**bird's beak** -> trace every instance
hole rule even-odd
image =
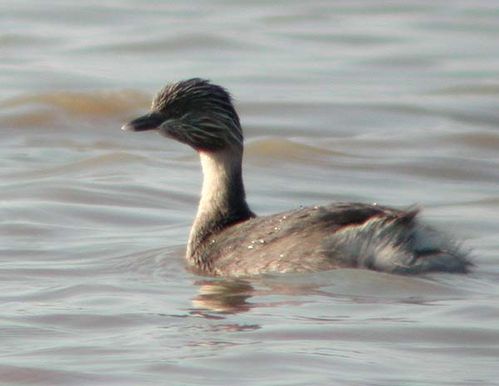
[[[161,113],[152,112],[148,114],[135,119],[127,123],[121,127],[122,130],[127,131],[141,131],[158,129],[161,124],[165,119],[165,118]]]

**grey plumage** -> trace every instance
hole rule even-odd
[[[191,268],[203,274],[230,276],[241,276],[275,272],[306,272],[348,267],[366,268],[387,272],[406,274],[440,271],[465,273],[472,265],[464,252],[450,239],[433,229],[418,222],[416,210],[403,210],[358,203],[338,203],[320,207],[305,208],[270,216],[256,217],[246,203],[242,174],[243,136],[239,118],[233,106],[230,94],[223,88],[203,79],[195,78],[168,85],[157,94],[153,101],[150,113],[125,125],[122,129],[134,131],[156,129],[163,135],[189,145],[199,152],[204,176],[202,195],[197,215],[190,233],[186,257]]]
[[[243,136],[238,116],[233,106],[230,94],[222,87],[214,85],[203,79],[195,78],[188,80],[168,85],[156,95],[152,103],[152,110],[164,113],[164,121],[159,128],[160,133],[189,145],[198,150],[216,151],[228,146],[243,147]]]

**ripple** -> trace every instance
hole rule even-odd
[[[0,365],[0,381],[5,384],[16,385],[27,385],[31,384],[36,385],[58,385],[77,384],[81,382],[81,384],[87,384],[90,382],[98,382],[107,380],[116,380],[113,378],[107,377],[103,375],[93,375],[80,371],[70,371],[44,368],[32,366],[12,365]]]
[[[122,117],[123,120],[130,116],[130,112],[140,107],[145,108],[149,103],[150,97],[136,91],[128,90],[116,91],[75,92],[67,91],[57,91],[46,93],[27,95],[7,99],[0,104],[0,108],[5,110],[0,117],[0,125],[14,128],[37,127],[54,127],[67,126],[67,119],[76,117],[80,119],[86,118],[97,119]]]
[[[345,157],[350,156],[345,152],[335,151],[322,147],[310,145],[298,142],[298,141],[280,137],[268,137],[266,138],[260,138],[253,140],[247,144],[245,152],[253,161],[257,161],[262,158],[283,160],[290,161],[319,161],[324,157],[334,156],[337,157]]]
[[[434,95],[457,96],[494,96],[499,95],[499,84],[463,84],[465,85],[460,85],[448,87],[437,89],[429,93]]]
[[[83,48],[86,51],[90,51],[110,53],[116,53],[129,52],[146,54],[151,53],[158,54],[168,52],[197,52],[211,50],[225,50],[229,52],[238,51],[245,51],[258,48],[247,41],[243,43],[232,37],[221,36],[211,33],[198,34],[194,33],[185,33],[185,34],[169,36],[154,39],[148,38],[143,40],[139,40],[108,44],[101,44],[97,46]]]
[[[10,33],[6,34],[0,34],[0,46],[3,48],[11,48],[17,49],[24,46],[29,47],[35,45],[38,47],[42,47],[51,45],[51,44],[60,42],[60,39],[50,38],[38,35],[25,33]]]
[[[499,133],[491,131],[483,131],[479,132],[472,132],[452,134],[448,135],[440,141],[447,144],[451,143],[463,145],[470,147],[478,148],[476,150],[491,150],[499,152]]]
[[[35,179],[33,180],[68,175],[83,174],[94,174],[99,170],[106,170],[114,165],[121,166],[121,165],[137,163],[147,163],[148,158],[140,155],[124,152],[111,152],[71,162],[70,160],[59,165],[51,167],[44,166],[40,168],[34,167],[27,171],[17,173],[10,175],[16,179]],[[8,173],[5,177],[9,177]]]

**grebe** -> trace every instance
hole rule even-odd
[[[191,146],[198,152],[204,175],[200,202],[187,244],[186,259],[191,269],[202,274],[218,276],[247,276],[268,273],[305,272],[321,271],[344,267],[365,268],[392,273],[411,274],[439,271],[465,273],[472,264],[457,245],[433,229],[418,222],[416,209],[402,210],[361,203],[339,203],[299,209],[259,218],[251,211],[246,201],[242,175],[243,135],[238,115],[228,92],[222,87],[197,77],[168,85],[155,96],[149,113],[124,125],[121,129],[129,131],[157,130],[160,134]]]

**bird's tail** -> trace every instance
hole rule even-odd
[[[389,216],[372,217],[362,224],[347,227],[334,234],[331,244],[335,248],[334,255],[338,257],[348,266],[354,266],[368,268],[380,271],[404,274],[410,274],[428,272],[447,272],[466,273],[472,265],[462,248],[447,236],[428,226],[419,224],[416,218],[418,209],[406,211],[401,211]]]

